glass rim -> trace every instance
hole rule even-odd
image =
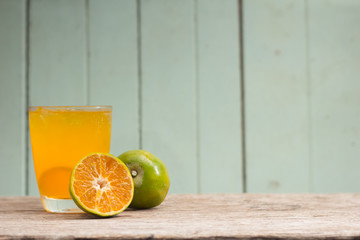
[[[29,106],[27,110],[32,111],[36,110],[41,107],[41,108],[51,110],[55,110],[59,109],[76,111],[95,110],[112,110],[112,106],[110,105],[95,105],[91,106]]]

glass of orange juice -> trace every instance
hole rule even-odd
[[[51,212],[79,212],[81,211],[72,200],[69,193],[69,184],[71,172],[76,163],[88,154],[96,152],[109,153],[110,149],[112,106],[41,106],[36,107],[29,107],[29,121],[31,142],[33,158],[37,182],[43,206],[46,211]]]

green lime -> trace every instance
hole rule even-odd
[[[124,153],[119,156],[119,159],[125,163],[129,170],[133,178],[134,184],[134,196],[132,201],[129,207],[138,209],[151,208],[160,205],[164,200],[168,192],[170,185],[170,181],[167,170],[163,162],[155,156],[149,152],[142,150],[132,150]]]

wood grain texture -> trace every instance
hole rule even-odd
[[[304,2],[295,0],[289,1],[245,0],[243,5],[244,39],[244,68],[246,147],[246,162],[247,188],[249,192],[306,192],[310,190],[309,151],[309,121],[307,68],[306,61],[306,46],[305,9]]]
[[[313,161],[312,165],[313,185],[314,192],[360,192],[360,163],[359,159],[360,153],[360,100],[359,96],[360,90],[360,30],[359,26],[360,20],[360,1],[331,1],[308,1],[309,29],[309,39],[310,57],[309,61],[311,82],[312,149],[312,155]]]
[[[169,195],[163,204],[158,207],[147,210],[127,210],[116,217],[100,219],[84,213],[74,214],[54,214],[45,212],[42,208],[40,199],[36,197],[0,197],[0,239],[17,239],[21,238],[42,239],[56,238],[77,239],[119,239],[150,239],[245,239],[358,239],[360,235],[360,194],[266,194],[246,194],[208,195]]]
[[[119,0],[95,1],[90,0],[89,5],[89,105],[113,105],[111,152],[117,156],[125,151],[139,148],[139,110],[138,77],[137,20],[136,1]]]
[[[30,55],[29,78],[29,101],[31,106],[42,105],[87,105],[87,84],[86,37],[85,24],[86,20],[85,1],[83,0],[76,1],[66,0],[59,1],[33,0],[30,4],[30,38],[29,51]],[[29,189],[31,195],[37,195],[38,191],[36,183],[32,157],[30,152],[29,159]]]
[[[188,1],[147,0],[141,2],[141,35],[142,111],[142,148],[151,152],[162,160],[167,167],[173,184],[170,188],[170,192],[183,193],[192,193],[197,192],[197,171],[196,111],[196,86],[194,29],[194,1]]]
[[[242,156],[240,88],[239,36],[238,13],[238,1],[233,0],[229,1],[213,0],[199,0],[197,6],[197,36],[198,94],[198,106],[199,148],[200,192],[204,193],[217,192],[242,192]]]
[[[0,3],[0,113],[0,195],[24,195],[26,183],[26,114],[26,87],[25,72],[26,60],[25,54],[26,20],[26,7],[25,1],[2,0]]]

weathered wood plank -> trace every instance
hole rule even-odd
[[[247,186],[248,192],[303,192],[309,191],[310,180],[309,169],[309,124],[308,87],[306,57],[305,7],[303,1],[290,0],[270,1],[265,0],[251,1],[245,0],[243,5],[244,39],[244,67],[246,144]]]
[[[142,148],[151,152],[164,161],[167,166],[171,180],[174,184],[170,187],[170,192],[183,193],[190,193],[197,192],[197,157],[196,125],[195,56],[194,31],[194,2],[187,0],[182,1],[152,0],[141,1],[141,41],[142,105]]]
[[[0,3],[0,113],[0,195],[24,195],[26,187],[26,166],[25,162],[26,158],[26,86],[25,73],[26,61],[25,57],[26,11],[26,6],[25,1],[2,0]]]
[[[360,153],[360,100],[359,96],[360,90],[360,26],[360,2],[355,0],[338,1],[334,0],[326,1],[308,1],[309,29],[309,41],[310,57],[309,61],[311,82],[312,157],[313,191],[318,192],[360,192],[360,163],[359,159]]]
[[[47,213],[42,209],[40,199],[35,197],[24,197],[20,198],[4,197],[0,198],[0,238],[35,238],[60,238],[73,239],[77,238],[134,239],[220,239],[224,238],[231,239],[358,239],[360,235],[360,194],[256,194],[230,194],[206,195],[169,195],[163,204],[158,207],[147,210],[128,210],[113,218],[98,219],[84,213],[74,214],[55,214]]]
[[[242,192],[242,159],[240,99],[240,67],[239,58],[240,54],[239,45],[239,28],[238,1],[234,0],[228,1],[214,0],[210,1],[206,0],[199,0],[197,6],[197,26],[198,82],[199,80],[198,91],[199,106],[198,110],[199,132],[200,192],[204,193],[215,192]]]
[[[32,0],[30,6],[30,47],[29,91],[30,105],[87,105],[87,89],[86,38],[86,17],[85,0],[74,1],[70,0],[55,1],[39,0]],[[38,194],[33,165],[32,156],[30,152],[30,174],[29,174],[30,195]]]
[[[89,3],[89,101],[90,105],[95,105],[104,104],[113,106],[112,135],[111,152],[117,156],[126,150],[139,149],[139,105],[138,82],[137,35],[136,1],[119,0],[95,1],[91,0]]]

